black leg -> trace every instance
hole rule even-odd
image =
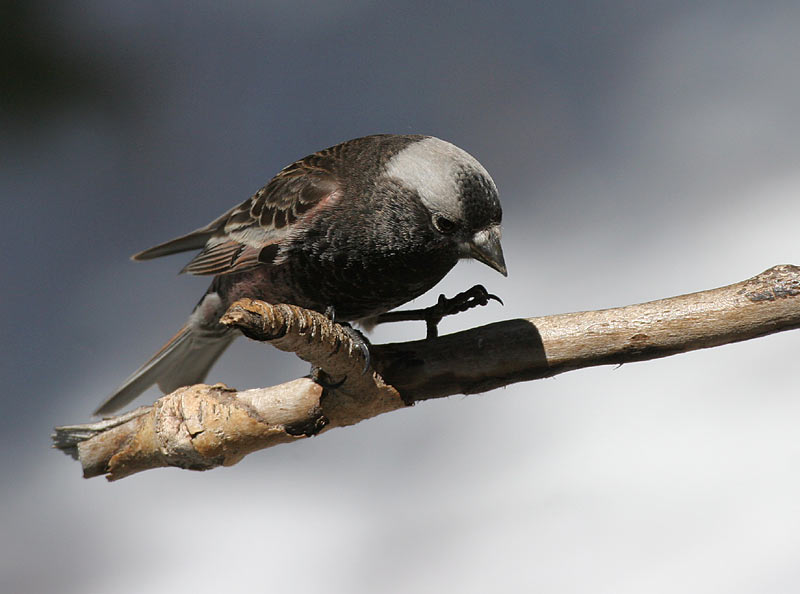
[[[463,312],[475,307],[487,305],[490,300],[495,300],[502,305],[503,301],[495,295],[491,294],[481,285],[476,285],[471,288],[448,299],[443,294],[439,296],[438,302],[431,307],[419,309],[384,313],[374,317],[374,324],[413,320],[426,322],[427,338],[434,338],[438,336],[438,325],[444,317]]]

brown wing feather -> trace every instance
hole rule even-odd
[[[207,246],[180,271],[197,275],[216,274],[220,271],[231,272],[244,270],[257,266],[260,249],[247,246],[235,241],[227,241]]]
[[[202,229],[207,240],[202,251],[188,263],[183,272],[199,275],[221,274],[246,270],[265,262],[264,253],[274,256],[277,250],[267,248],[278,243],[286,237],[295,223],[330,196],[338,191],[340,186],[335,174],[335,155],[327,149],[309,156],[286,167],[249,199],[213,222],[215,229],[210,225]]]

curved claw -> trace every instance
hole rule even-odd
[[[369,369],[371,364],[371,354],[369,348],[369,342],[363,334],[349,324],[339,322],[340,325],[346,332],[356,348],[361,352],[364,357],[364,366],[361,372],[361,375],[365,375]]]
[[[369,348],[369,342],[363,334],[346,322],[344,323],[339,323],[340,325],[346,332],[356,348],[361,352],[364,358],[364,366],[361,372],[361,375],[365,375],[369,369],[371,364],[371,354]]]
[[[475,305],[479,305],[483,306],[487,304],[489,300],[494,300],[504,306],[504,302],[500,297],[487,291],[483,285],[475,285],[475,286],[461,294],[467,296],[467,301],[470,307],[474,307]],[[476,303],[469,303],[469,299],[474,299]]]
[[[359,349],[362,353],[365,359],[364,366],[361,372],[362,376],[366,374],[370,367],[371,363],[371,354],[368,346],[364,340],[354,341]]]
[[[448,300],[443,301],[440,297],[439,305],[449,306],[453,313],[461,312],[479,306],[486,306],[490,300],[495,300],[504,306],[503,301],[497,296],[488,292],[483,285],[476,285],[469,289],[459,294],[453,298]]]
[[[369,343],[363,334],[346,322],[338,322],[336,318],[334,306],[330,305],[325,310],[324,314],[328,319],[344,328],[356,347],[360,350],[364,357],[365,361],[364,366],[360,375],[365,375],[369,369],[371,364],[371,355],[369,349]],[[339,387],[344,381],[343,381],[334,387]]]
[[[503,300],[499,297],[493,294],[487,294],[487,299],[491,300],[495,300],[503,306],[504,306],[504,304]]]

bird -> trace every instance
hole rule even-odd
[[[234,301],[244,297],[294,305],[333,315],[338,323],[373,319],[431,290],[461,259],[474,259],[508,276],[501,244],[502,211],[495,182],[483,166],[463,149],[436,137],[417,134],[376,134],[347,141],[313,153],[285,167],[254,195],[201,228],[133,255],[132,259],[142,261],[186,251],[201,250],[180,272],[213,277],[210,285],[182,328],[95,410],[95,415],[106,415],[119,410],[155,383],[165,393],[203,381],[214,363],[240,332],[220,324],[220,318]]]

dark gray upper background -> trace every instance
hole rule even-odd
[[[202,473],[158,469],[114,483],[81,480],[78,464],[48,448],[52,425],[88,421],[91,410],[181,325],[209,280],[175,276],[190,256],[133,264],[130,254],[200,226],[250,195],[287,162],[348,138],[380,132],[433,134],[467,149],[492,173],[502,195],[508,280],[477,263],[461,263],[420,305],[480,282],[506,301],[444,322],[447,332],[497,319],[610,307],[737,282],[777,263],[800,263],[797,228],[800,217],[800,9],[796,2],[502,2],[470,7],[463,3],[307,2],[51,2],[2,2],[0,51],[9,71],[0,78],[0,189],[4,248],[0,369],[3,379],[0,592],[17,592],[268,591],[327,592],[545,591],[550,592],[786,592],[800,584],[800,446],[796,332],[642,364],[583,371],[477,396],[431,402],[294,445],[254,454],[234,468]],[[307,373],[295,357],[241,339],[223,358],[208,378],[242,388],[273,384]],[[409,324],[376,332],[376,342],[422,337],[422,325]]]

